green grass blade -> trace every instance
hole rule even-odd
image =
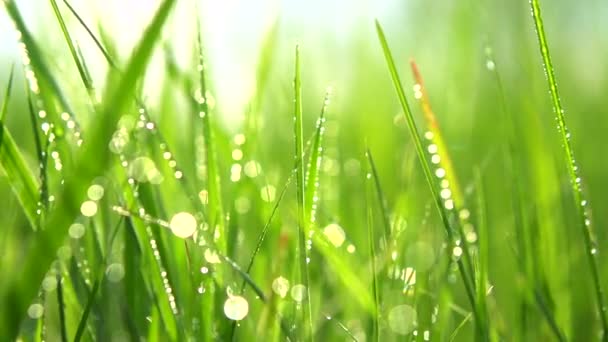
[[[0,115],[0,155],[0,165],[4,170],[8,178],[12,189],[23,209],[25,215],[33,230],[38,230],[38,220],[36,212],[38,204],[38,181],[27,165],[11,134],[5,126],[4,119],[8,110],[8,104],[11,92],[13,80],[13,70],[11,69],[9,81],[5,94]]]
[[[63,285],[63,279],[59,274],[56,279],[57,279],[57,299],[59,315],[60,334],[62,342],[68,342],[66,324],[65,305]]]
[[[106,147],[115,128],[119,116],[127,106],[131,94],[137,82],[141,78],[150,59],[155,45],[160,36],[163,25],[168,17],[175,0],[165,0],[160,6],[129,61],[128,65],[123,76],[117,83],[110,82],[107,89],[106,104],[100,118],[96,123],[96,128],[85,141],[80,151],[76,157],[76,170],[70,170],[73,177],[66,177],[63,191],[57,199],[57,209],[50,215],[45,228],[32,243],[29,254],[24,262],[24,272],[13,279],[9,280],[9,287],[6,295],[11,300],[5,301],[8,305],[0,309],[1,339],[12,340],[16,335],[27,306],[35,295],[42,279],[51,262],[54,260],[57,249],[63,241],[69,225],[80,211],[80,201],[84,196],[86,190],[93,179],[105,170],[108,159],[108,152]]]
[[[8,110],[8,105],[13,83],[14,77],[14,63],[11,67],[9,75],[7,88],[6,88],[2,104],[0,111],[0,122],[4,122],[4,119]]]
[[[388,243],[389,239],[391,235],[391,226],[390,222],[389,211],[387,207],[387,202],[381,185],[380,180],[374,160],[371,152],[368,147],[366,151],[366,156],[370,171],[373,178],[374,184],[376,191],[376,196],[379,203],[382,215],[382,221],[384,226],[385,232],[384,240]]]
[[[90,313],[93,307],[93,305],[101,283],[103,279],[103,274],[102,272],[100,278],[96,279],[91,290],[90,290],[86,305],[80,319],[75,336],[73,340],[75,342],[79,342],[85,332],[87,325],[87,321]]]
[[[376,235],[374,230],[372,198],[373,187],[371,170],[367,171],[365,181],[366,185],[367,213],[368,246],[371,262],[372,288],[372,292],[374,300],[373,326],[372,331],[374,341],[379,342],[380,340],[380,309],[379,284],[376,264],[377,260],[376,255]]]
[[[578,222],[584,238],[585,247],[585,251],[591,272],[595,294],[595,298],[598,314],[600,318],[603,334],[603,340],[608,341],[608,321],[607,310],[600,276],[597,244],[593,235],[591,222],[587,212],[589,204],[583,193],[582,182],[579,173],[579,169],[575,161],[574,153],[571,142],[571,134],[567,127],[563,108],[560,97],[549,50],[547,39],[545,35],[539,0],[530,0],[533,20],[535,25],[540,51],[547,80],[547,85],[550,91],[551,97],[561,139],[563,156],[565,160],[578,217]]]
[[[63,0],[64,4],[67,6],[70,11],[76,18],[83,27],[87,31],[88,35],[92,38],[95,44],[102,53],[107,61],[111,67],[116,68],[117,66],[113,59],[108,52],[104,47],[100,41],[92,31],[86,23],[78,13],[71,5],[67,0]]]
[[[298,256],[301,281],[307,291],[304,304],[302,308],[303,314],[301,330],[303,328],[301,336],[306,339],[313,339],[312,333],[314,330],[312,326],[312,315],[311,311],[309,273],[307,259],[308,258],[306,245],[308,221],[306,214],[306,193],[304,175],[303,133],[302,114],[302,98],[300,68],[300,57],[299,46],[296,46],[295,55],[295,68],[294,89],[295,93],[294,110],[295,162],[297,166],[296,175],[296,187],[298,214],[298,246],[299,254]]]
[[[53,9],[54,13],[59,24],[69,49],[71,55],[75,63],[82,81],[89,94],[93,96],[93,88],[91,80],[88,78],[88,74],[84,66],[79,57],[79,55],[68,30],[62,15],[58,7],[56,0],[49,0]]]
[[[320,116],[317,122],[317,126],[315,134],[315,138],[312,145],[307,167],[305,179],[305,216],[312,225],[316,219],[315,209],[318,196],[319,178],[319,169],[320,171],[323,155],[323,139],[325,116],[329,102],[330,91],[328,91],[325,96]]]
[[[376,19],[376,27],[378,36],[391,77],[394,86],[407,122],[408,128],[415,144],[415,149],[430,191],[438,211],[447,234],[450,245],[450,251],[454,246],[454,240],[453,236],[455,230],[450,222],[448,213],[443,204],[432,175],[429,161],[428,161],[423,147],[421,138],[404,92],[402,84],[396,68],[394,60],[383,31],[379,22]],[[462,259],[458,259],[457,263],[462,280],[465,287],[466,293],[472,307],[476,321],[481,322],[480,316],[477,309],[474,292],[474,287],[469,280],[471,276],[467,273]],[[482,328],[478,323],[479,334],[486,335]]]
[[[212,220],[212,226],[216,227],[219,234],[219,239],[217,240],[218,248],[222,253],[226,253],[227,249],[227,238],[225,230],[225,214],[222,199],[220,176],[220,172],[217,160],[217,150],[218,137],[214,134],[213,129],[214,122],[208,105],[205,69],[206,68],[203,53],[203,45],[200,19],[197,14],[197,25],[198,61],[200,96],[198,100],[198,110],[197,117],[201,119],[202,127],[202,133],[205,145],[207,171],[208,203],[208,217]]]

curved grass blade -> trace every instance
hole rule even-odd
[[[295,53],[295,68],[294,89],[295,93],[294,108],[295,163],[297,164],[296,173],[296,187],[298,214],[298,246],[299,252],[298,256],[301,281],[306,290],[305,299],[303,307],[303,315],[301,324],[302,332],[301,336],[306,339],[313,340],[313,335],[312,316],[311,309],[308,267],[307,258],[308,258],[306,245],[308,221],[306,214],[306,193],[304,175],[303,136],[302,113],[302,98],[300,68],[300,57],[299,46],[296,46]]]
[[[593,233],[591,222],[588,215],[588,202],[583,193],[582,182],[579,173],[579,169],[575,161],[574,153],[571,142],[571,135],[566,124],[563,106],[562,105],[555,76],[548,44],[545,34],[539,1],[537,0],[531,0],[530,4],[538,40],[538,42],[547,80],[547,85],[550,91],[551,97],[561,139],[563,156],[564,156],[577,212],[578,220],[584,239],[585,247],[585,251],[593,280],[597,309],[600,319],[603,332],[603,340],[608,342],[608,324],[607,309],[600,277],[597,242]]]
[[[95,281],[92,288],[89,293],[89,298],[88,296],[87,302],[77,328],[73,342],[79,342],[83,335],[87,326],[87,320],[95,302],[95,298],[98,292],[101,283],[103,279],[103,272]]]
[[[57,274],[57,299],[59,315],[60,334],[62,342],[67,342],[68,340],[67,336],[66,321],[65,308],[63,288],[63,281],[61,276]]]
[[[27,305],[35,295],[45,273],[54,258],[57,250],[66,234],[69,224],[78,213],[80,208],[79,202],[92,180],[105,169],[108,159],[108,153],[105,149],[120,115],[126,107],[136,83],[142,77],[156,43],[160,36],[162,28],[176,0],[165,0],[161,4],[130,59],[124,74],[118,82],[110,82],[106,91],[108,100],[96,124],[96,128],[85,141],[76,157],[76,170],[71,170],[70,174],[79,176],[66,177],[63,191],[58,197],[56,210],[52,212],[47,222],[46,227],[31,244],[29,253],[24,261],[24,271],[15,278],[9,280],[6,305],[0,310],[0,321],[2,325],[0,339],[11,340],[15,338]],[[11,5],[16,8],[12,1],[6,4],[7,8]]]
[[[27,165],[12,136],[4,124],[13,83],[13,69],[11,69],[8,85],[5,94],[0,115],[0,164],[7,176],[11,187],[23,209],[25,215],[30,225],[35,232],[38,228],[38,219],[36,214],[38,199],[38,195],[37,190],[39,186],[37,180]]]
[[[454,235],[455,230],[450,222],[448,213],[444,206],[431,173],[430,164],[427,159],[422,143],[422,141],[412,114],[399,76],[389,47],[380,23],[376,20],[376,27],[379,40],[382,47],[389,71],[410,131],[415,147],[419,161],[423,170],[426,181],[438,211],[447,234],[450,246],[450,250],[455,246]],[[461,258],[456,262],[470,303],[473,308],[474,315],[477,322],[482,322],[480,314],[478,313],[474,291],[474,286],[470,280],[470,276],[466,271],[465,266]],[[477,324],[478,331],[483,336],[487,335],[481,325]]]

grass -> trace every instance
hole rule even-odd
[[[104,17],[96,23],[77,3],[48,0],[49,13],[35,26],[22,1],[7,0],[2,9],[19,30],[17,50],[22,59],[0,78],[0,186],[4,208],[0,215],[3,280],[0,284],[0,341],[107,341],[134,340],[167,341],[327,340],[378,341],[606,341],[608,330],[604,292],[607,268],[601,261],[608,205],[602,144],[608,120],[602,115],[608,83],[599,64],[588,63],[594,77],[574,60],[578,57],[558,19],[567,2],[545,3],[543,8],[552,9],[543,23],[538,0],[532,0],[529,8],[515,3],[457,4],[449,14],[440,5],[411,3],[405,12],[417,14],[404,22],[379,16],[375,23],[366,10],[364,25],[353,27],[347,38],[333,34],[318,11],[319,37],[293,31],[298,24],[287,10],[271,20],[254,56],[242,55],[257,65],[240,119],[229,120],[221,64],[216,55],[205,3],[167,0],[158,3],[136,43],[126,50]],[[601,61],[606,52],[597,47],[583,57]],[[229,102],[242,95],[235,89],[227,90]],[[593,16],[593,3],[576,9]],[[564,106],[573,114],[565,123]],[[506,25],[493,12],[510,19]],[[555,123],[548,114],[553,106]]]

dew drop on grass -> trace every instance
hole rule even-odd
[[[209,200],[209,195],[207,190],[201,190],[199,193],[199,198],[202,204],[208,204]]]
[[[193,235],[196,230],[197,226],[197,222],[193,215],[187,212],[181,212],[174,215],[171,220],[169,226],[173,233],[177,236],[183,238],[187,238]]]
[[[330,223],[332,224],[327,225],[323,230],[324,235],[326,236],[330,243],[331,243],[336,247],[341,247],[345,240],[345,233],[342,227],[335,223]]]
[[[106,275],[109,281],[115,283],[119,282],[123,279],[125,274],[125,270],[123,265],[119,263],[113,263],[108,266],[106,270]]]
[[[282,298],[285,298],[288,292],[290,287],[289,280],[281,276],[278,276],[280,277],[275,278],[272,283],[272,289],[276,294]]]
[[[414,330],[416,324],[417,316],[415,309],[408,305],[404,304],[393,307],[388,314],[388,324],[391,330],[397,334],[406,335],[410,333]]]
[[[246,139],[244,135],[242,134],[238,134],[234,136],[233,140],[236,145],[243,145],[245,143]]]
[[[210,271],[209,270],[208,268],[203,266],[200,270],[202,274],[206,274]]]
[[[232,152],[232,156],[233,160],[238,161],[239,161],[243,158],[243,154],[242,150],[238,149],[234,149]]]
[[[80,208],[81,213],[83,216],[90,217],[94,216],[97,212],[98,208],[96,202],[88,200],[88,201],[83,202]]]
[[[33,319],[37,319],[41,318],[44,312],[44,306],[38,303],[36,303],[31,305],[30,305],[27,311],[29,317]]]
[[[241,296],[229,296],[229,298],[225,301],[224,306],[224,313],[228,319],[238,321],[244,319],[248,313],[249,307],[247,300]]]
[[[84,236],[85,232],[85,227],[83,224],[79,223],[74,223],[69,227],[68,232],[71,238],[75,239],[79,239]]]
[[[46,277],[45,277],[42,283],[42,287],[44,291],[49,292],[50,292],[56,289],[57,287],[57,280],[55,276],[48,276]]]
[[[261,166],[257,161],[253,160],[251,160],[246,163],[244,167],[244,172],[248,177],[253,178],[257,177],[261,172],[262,171]]]
[[[266,202],[272,202],[275,200],[276,194],[276,188],[272,185],[269,184],[261,188],[260,193],[262,200]]]
[[[104,189],[101,185],[95,184],[94,184],[89,187],[87,191],[87,195],[89,199],[95,201],[99,201],[104,195]]]
[[[445,177],[446,175],[446,171],[442,168],[438,168],[435,172],[436,177],[441,178]]]
[[[293,300],[297,302],[301,302],[305,299],[306,295],[306,288],[305,286],[301,284],[297,284],[292,287],[290,293]]]
[[[130,178],[131,177],[139,182],[150,182],[156,184],[162,182],[162,175],[156,167],[154,162],[148,157],[138,157],[132,161],[129,165],[128,173]]]
[[[450,198],[452,194],[450,189],[446,188],[445,188],[441,190],[440,194],[441,198],[446,199],[446,200]]]
[[[209,248],[207,249],[206,249],[204,253],[204,257],[207,262],[211,264],[217,264],[221,262],[221,261],[217,253],[211,249]]]
[[[463,249],[459,246],[455,246],[452,253],[455,258],[459,258],[461,257],[463,253]]]
[[[350,244],[347,247],[347,252],[351,254],[352,254],[356,251],[356,247],[354,245]]]

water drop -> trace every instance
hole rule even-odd
[[[288,280],[282,276],[278,276],[280,277],[275,278],[272,283],[272,290],[278,295],[282,298],[285,298],[289,290],[290,285]]]
[[[89,199],[95,201],[99,201],[104,195],[104,189],[101,185],[95,184],[89,187],[87,191],[87,195]]]
[[[34,304],[30,305],[27,311],[29,317],[33,319],[37,319],[41,318],[44,313],[44,306],[38,303]]]
[[[436,177],[441,178],[445,177],[446,175],[446,171],[442,168],[438,168],[435,172]]]
[[[249,307],[248,303],[246,299],[240,296],[231,296],[224,302],[224,313],[228,319],[237,321],[245,318],[248,313]]]
[[[204,257],[207,262],[211,264],[217,264],[221,262],[221,261],[217,253],[211,249],[207,248],[204,253]]]
[[[74,223],[69,227],[68,232],[71,238],[78,239],[80,239],[85,233],[85,227],[83,224],[79,223]]]
[[[290,293],[293,300],[297,302],[301,302],[305,299],[306,295],[306,286],[305,286],[301,284],[298,284],[293,286]]]
[[[45,277],[42,283],[42,287],[46,292],[50,292],[56,289],[57,287],[57,278],[54,276],[49,276]]]
[[[236,145],[243,145],[245,143],[246,139],[244,135],[242,134],[238,134],[234,136],[233,140]]]
[[[177,236],[183,238],[187,238],[193,235],[196,230],[197,226],[197,222],[193,215],[187,212],[181,212],[174,215],[171,220],[169,226],[173,233]]]
[[[232,152],[232,157],[235,161],[239,161],[243,158],[243,154],[242,150],[238,149],[234,149]]]
[[[80,208],[81,214],[84,216],[90,217],[94,216],[97,212],[98,208],[96,203],[93,201],[88,200],[90,201],[87,201],[83,202]]]
[[[415,327],[417,316],[416,311],[409,305],[404,304],[393,307],[389,312],[388,317],[388,324],[392,331],[398,334],[402,335],[406,335],[413,331]]]
[[[324,228],[323,231],[324,234],[331,244],[332,244],[336,247],[341,247],[345,240],[345,233],[342,227],[335,223],[331,223]]]
[[[266,202],[272,202],[275,200],[276,194],[276,188],[272,185],[267,185],[263,187],[262,187],[260,191],[261,198]]]
[[[125,274],[125,270],[123,265],[119,263],[112,263],[107,267],[106,271],[106,275],[109,281],[115,283],[119,282],[123,279]]]

